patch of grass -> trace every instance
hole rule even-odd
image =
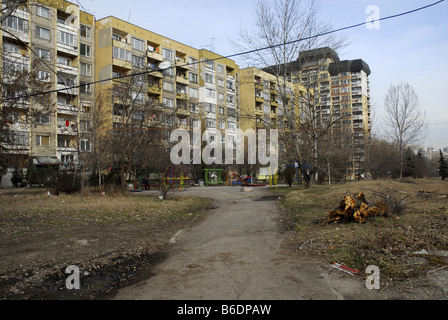
[[[61,195],[57,197],[49,197],[43,194],[31,194],[21,193],[16,196],[12,195],[4,195],[0,197],[0,206],[2,210],[0,217],[0,230],[10,235],[16,234],[25,237],[27,233],[19,230],[27,230],[41,229],[47,226],[56,226],[79,225],[93,223],[127,223],[172,221],[186,219],[190,219],[207,208],[211,204],[211,200],[191,197],[182,197],[182,199],[171,197],[163,201],[155,197],[150,197],[126,195],[119,195],[109,196],[95,195],[82,198],[76,195]]]
[[[397,279],[405,277],[422,275],[429,270],[448,264],[447,257],[436,256],[432,253],[436,250],[448,250],[448,197],[444,196],[448,193],[448,182],[439,180],[423,179],[422,180],[398,181],[393,180],[375,181],[363,181],[352,183],[334,185],[330,188],[326,186],[316,186],[307,190],[293,190],[285,193],[282,204],[295,226],[295,237],[294,244],[298,251],[319,258],[328,263],[337,262],[362,271],[369,265],[377,265],[385,276]],[[393,216],[388,218],[376,217],[369,220],[364,224],[350,223],[340,224],[329,224],[325,214],[338,206],[341,199],[346,195],[363,191],[368,201],[376,201],[379,197],[378,192],[387,189],[395,190],[399,195],[406,196],[406,211],[402,214]],[[431,254],[417,256],[413,253],[425,248]]]

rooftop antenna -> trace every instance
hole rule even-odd
[[[130,21],[131,11],[130,9],[128,17],[128,23]]]
[[[210,38],[212,41],[211,47],[211,51],[214,52],[215,50],[214,42],[215,38]]]
[[[205,47],[209,47],[209,51],[214,52],[215,50],[214,43],[214,39],[217,39],[215,38],[208,38],[212,40],[212,44],[204,45],[202,46]]]

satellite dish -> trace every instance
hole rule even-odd
[[[171,62],[166,60],[166,61],[161,62],[158,67],[160,68],[158,69],[164,70],[171,67]]]

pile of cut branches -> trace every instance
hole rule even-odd
[[[353,194],[346,196],[340,201],[340,205],[335,210],[328,212],[327,217],[329,221],[334,223],[341,222],[350,222],[365,223],[370,217],[377,216],[387,216],[388,208],[385,202],[379,201],[373,204],[367,201],[364,194],[361,191],[357,194]]]

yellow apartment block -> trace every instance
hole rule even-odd
[[[124,79],[131,79],[135,73],[142,73],[140,90],[141,102],[152,105],[159,105],[167,121],[163,124],[169,127],[196,128],[209,129],[212,136],[214,131],[229,128],[236,130],[239,104],[239,69],[234,61],[227,59],[207,50],[199,50],[114,17],[107,17],[96,22],[96,79],[100,82],[97,89],[99,94],[110,91],[114,85],[118,85]],[[116,100],[108,99],[109,107],[105,108],[108,119],[106,126],[110,128],[118,127],[124,113]]]
[[[79,153],[89,151],[89,114],[93,106],[93,88],[76,88],[79,84],[92,82],[94,78],[94,49],[95,45],[94,32],[94,16],[80,10],[78,5],[62,0],[31,1],[25,6],[20,7],[4,21],[0,32],[2,69],[2,95],[4,100],[1,107],[6,116],[8,127],[8,139],[2,142],[10,154],[8,167],[23,166],[31,157],[35,164],[68,164],[76,162]],[[31,80],[20,81],[18,74],[29,74]],[[30,93],[38,95],[29,98]],[[52,91],[47,94],[39,94],[47,91]]]

